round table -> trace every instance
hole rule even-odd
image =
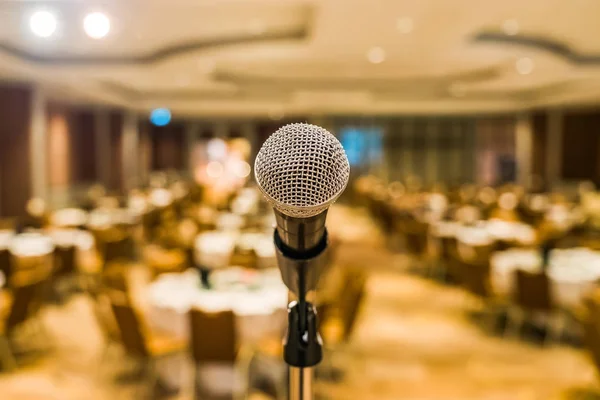
[[[67,208],[54,211],[50,219],[52,225],[59,227],[75,227],[84,226],[87,222],[88,218],[88,214],[85,210],[77,208]]]
[[[535,242],[536,238],[536,233],[534,228],[524,223],[498,220],[493,219],[491,220],[482,220],[470,225],[466,225],[455,221],[438,221],[432,225],[431,233],[434,237],[441,238],[454,238],[466,244],[473,245],[488,245],[496,241],[516,242],[523,244],[531,244]]]
[[[211,289],[207,290],[201,286],[199,274],[194,269],[178,274],[163,274],[147,288],[147,296],[146,319],[150,328],[188,339],[190,330],[187,312],[193,307],[215,312],[231,310],[236,314],[236,336],[241,344],[252,346],[269,337],[281,338],[287,324],[287,313],[288,291],[282,282],[278,269],[257,271],[233,267],[213,272],[211,276]],[[181,376],[172,373],[178,369],[167,362],[158,370],[163,380],[176,387]],[[211,365],[204,369],[203,375],[231,376],[231,366]]]

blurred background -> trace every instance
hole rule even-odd
[[[315,296],[326,357],[315,373],[317,399],[399,400],[600,399],[597,370],[600,366],[600,197],[595,186],[600,183],[600,3],[596,1],[356,0],[89,0],[37,1],[0,1],[0,391],[2,399],[281,399],[286,398],[287,370],[280,353],[289,295],[276,266],[272,241],[273,215],[254,184],[252,164],[263,141],[278,128],[290,122],[307,122],[328,128],[342,142],[352,167],[346,194],[329,211],[332,263]]]

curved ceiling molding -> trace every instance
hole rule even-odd
[[[271,90],[267,89],[260,92],[250,92],[247,90],[235,88],[211,89],[192,89],[152,90],[138,90],[116,81],[103,80],[98,82],[107,89],[123,97],[130,101],[137,101],[145,99],[150,99],[158,101],[181,100],[198,100],[202,99],[217,100],[223,99],[228,100],[234,99],[238,100],[249,99],[268,99],[287,100],[290,96],[289,92],[285,92],[280,90]]]
[[[240,85],[264,85],[281,87],[312,88],[324,89],[337,88],[360,88],[389,90],[395,87],[402,87],[406,85],[414,86],[416,84],[438,84],[458,82],[471,83],[485,81],[499,77],[501,73],[499,67],[495,66],[468,71],[464,71],[442,75],[419,75],[394,78],[378,77],[370,77],[330,75],[313,77],[301,76],[279,76],[271,72],[250,71],[246,69],[219,67],[214,74],[215,79]]]
[[[516,35],[510,36],[503,33],[488,31],[490,32],[480,32],[473,37],[473,40],[479,42],[508,44],[529,47],[548,52],[565,59],[570,62],[577,65],[600,65],[600,54],[586,54],[580,53],[566,44],[554,39],[535,35]]]
[[[181,42],[170,45],[144,54],[125,56],[113,56],[109,55],[101,56],[55,55],[51,56],[42,55],[22,49],[7,42],[0,42],[0,51],[28,62],[45,65],[83,66],[88,65],[148,65],[190,52],[202,51],[227,46],[248,45],[266,43],[285,40],[303,40],[307,37],[308,31],[306,27],[299,27],[294,29],[275,32],[269,32],[260,35],[248,34],[238,36]]]

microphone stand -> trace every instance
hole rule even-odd
[[[313,369],[322,359],[322,341],[318,332],[318,323],[316,310],[312,303],[307,300],[307,293],[316,288],[317,279],[322,272],[326,265],[327,234],[326,230],[316,246],[309,251],[300,252],[287,246],[275,229],[274,238],[278,263],[284,283],[297,296],[297,300],[290,302],[288,306],[288,328],[284,344],[284,360],[289,367],[289,377],[288,400],[313,400],[312,382],[313,376]]]

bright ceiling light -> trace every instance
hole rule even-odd
[[[503,22],[502,27],[503,30],[505,34],[512,36],[518,34],[519,30],[519,24],[517,20],[513,19],[508,19]]]
[[[367,58],[371,63],[375,64],[379,64],[385,61],[386,58],[386,54],[384,49],[380,47],[372,47],[367,53]]]
[[[103,13],[99,12],[94,12],[86,15],[83,22],[85,33],[90,37],[96,39],[100,39],[104,37],[109,33],[111,24],[108,16]]]
[[[56,16],[52,13],[48,11],[37,11],[31,15],[29,22],[30,30],[36,35],[40,37],[47,38],[51,36],[55,33],[58,24]]]
[[[402,18],[398,18],[396,22],[396,26],[397,30],[401,33],[406,34],[410,33],[413,29],[413,21],[411,18],[407,17],[400,17]]]
[[[522,75],[527,75],[531,73],[533,71],[534,67],[534,63],[532,59],[528,57],[522,57],[517,60],[515,64],[515,67],[518,73]]]

